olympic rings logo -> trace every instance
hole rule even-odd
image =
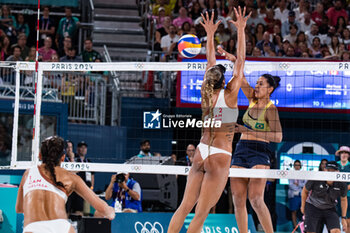
[[[291,65],[289,64],[291,63],[279,63],[279,67],[282,69],[286,70],[289,69]]]
[[[280,171],[277,171],[277,175],[281,177],[286,177],[288,175],[288,171],[284,170]]]
[[[139,69],[143,69],[144,68],[144,64],[142,63],[136,63],[135,66],[135,68]]]
[[[140,171],[142,169],[141,166],[133,166],[132,165],[131,170],[137,171]]]
[[[162,225],[158,222],[154,222],[153,226],[149,221],[148,223],[148,221],[143,224],[141,222],[137,221],[134,226],[135,230],[136,233],[164,233]],[[138,226],[141,226],[141,228],[139,232]]]

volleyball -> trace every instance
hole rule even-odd
[[[200,53],[201,49],[201,44],[199,39],[196,35],[190,34],[186,34],[179,39],[178,44],[178,50],[181,55],[186,58],[192,58],[196,56]]]

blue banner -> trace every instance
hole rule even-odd
[[[130,233],[137,233],[146,232],[163,233],[167,232],[169,223],[174,213],[136,213],[138,214],[130,213],[118,213],[112,223],[112,233],[117,233],[121,232]],[[203,228],[201,232],[206,233],[237,233],[239,232],[234,214],[209,214],[204,224]],[[189,214],[186,218],[183,226],[180,233],[185,233],[188,227],[194,216],[194,214]],[[248,219],[248,231],[251,233],[256,233],[254,223],[251,216],[249,214]]]
[[[350,92],[350,73],[346,71],[273,71],[260,71],[246,72],[245,76],[252,87],[255,87],[256,82],[261,75],[265,73],[281,77],[280,87],[275,90],[271,97],[271,99],[277,107],[294,108],[308,108],[331,109],[350,109]],[[201,95],[200,91],[204,75],[204,71],[181,71],[180,100],[180,104],[201,104]],[[241,90],[238,96],[238,106],[248,106],[248,101]],[[225,72],[225,79],[226,83],[232,78],[232,71]],[[186,60],[186,62],[204,62],[207,60],[201,59],[195,59],[191,60]],[[246,63],[253,63],[251,60]]]

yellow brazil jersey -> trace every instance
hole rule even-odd
[[[267,121],[266,123],[265,117],[265,113],[268,108],[273,104],[271,101],[268,103],[260,114],[257,119],[253,119],[249,114],[250,109],[251,109],[255,106],[256,102],[257,101],[251,101],[251,102],[243,117],[243,121],[245,126],[250,129],[258,131],[270,131],[269,125]]]

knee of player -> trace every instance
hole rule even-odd
[[[249,198],[249,200],[251,204],[253,207],[254,208],[258,208],[258,209],[262,207],[264,205],[264,201],[262,196],[258,195],[250,195]]]

